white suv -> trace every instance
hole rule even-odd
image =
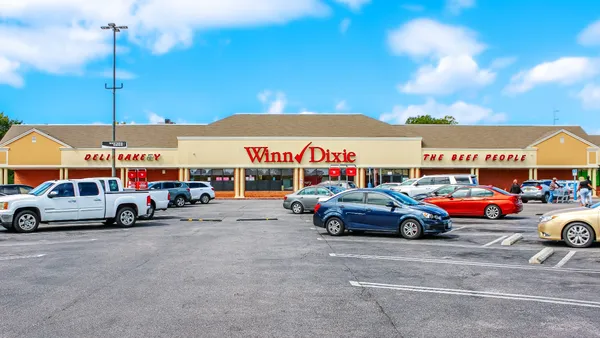
[[[425,194],[436,189],[448,184],[469,185],[477,185],[478,181],[476,175],[460,174],[450,174],[446,175],[438,175],[424,176],[421,178],[416,180],[409,185],[396,187],[395,190],[412,197],[418,194]]]
[[[203,204],[207,204],[211,200],[215,199],[215,189],[211,186],[210,182],[196,181],[189,181],[184,183],[186,183],[190,189],[191,197],[190,203],[194,204],[199,201]]]

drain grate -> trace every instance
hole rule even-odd
[[[240,218],[235,221],[270,221],[279,220],[276,218]]]
[[[181,221],[190,222],[220,222],[223,220],[221,219],[212,219],[194,218],[183,218],[179,220]]]

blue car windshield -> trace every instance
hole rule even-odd
[[[405,205],[416,205],[420,204],[420,203],[405,195],[401,193],[393,191],[386,191],[388,194],[401,203]]]
[[[35,188],[28,193],[35,196],[39,196],[45,193],[50,187],[54,185],[54,182],[45,182]]]

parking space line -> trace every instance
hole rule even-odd
[[[471,266],[508,269],[531,270],[561,272],[566,272],[570,273],[574,272],[578,272],[594,274],[600,274],[600,270],[577,269],[567,268],[545,267],[526,265],[524,265],[478,262],[474,261],[454,260],[430,258],[418,258],[412,257],[390,256],[362,255],[353,254],[330,253],[330,257],[343,258],[349,258],[373,260],[403,261],[407,262],[426,263],[436,264],[457,265]]]
[[[519,294],[514,294],[494,292],[478,291],[462,289],[454,289],[427,287],[404,285],[398,285],[377,283],[350,281],[350,284],[355,287],[387,289],[401,291],[405,291],[442,294],[474,297],[503,299],[508,300],[517,300],[566,305],[595,308],[600,308],[600,302],[550,297],[538,296]]]
[[[507,250],[530,251],[539,251],[539,248],[519,247],[514,247],[490,246],[486,247],[478,245],[472,245],[437,242],[427,242],[420,240],[414,241],[399,239],[393,241],[391,240],[365,240],[343,239],[337,239],[317,237],[317,240],[321,241],[334,242],[364,243],[380,243],[398,245],[413,245],[447,247],[464,248],[468,249],[491,250]]]
[[[566,264],[571,258],[575,255],[576,251],[570,251],[553,267],[555,268],[559,268]]]
[[[79,240],[72,240],[56,241],[52,241],[42,240],[30,242],[22,242],[4,243],[0,244],[0,247],[24,246],[38,245],[42,245],[63,244],[75,243],[90,242],[98,240],[96,239],[83,239]]]
[[[494,244],[503,240],[509,236],[504,235],[506,236],[503,236],[494,240],[483,245],[481,246],[484,247],[488,247]]]
[[[8,256],[0,257],[0,261],[4,261],[20,259],[35,258],[39,258],[44,256],[47,254],[39,254],[35,255],[31,255],[15,256]]]
[[[445,233],[451,233],[449,232],[457,231],[468,227],[466,226],[462,226],[464,227],[454,228],[447,232]]]

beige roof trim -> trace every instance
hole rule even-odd
[[[72,148],[71,146],[43,132],[38,129],[34,128],[31,129],[13,138],[8,140],[0,145],[0,147],[3,147],[20,139],[32,133],[37,133],[61,145],[68,148]]]
[[[593,147],[597,148],[598,146],[572,133],[565,129],[560,129],[547,136],[537,140],[526,148],[529,148],[534,147],[547,140],[561,133],[564,133],[588,145],[591,147]]]

